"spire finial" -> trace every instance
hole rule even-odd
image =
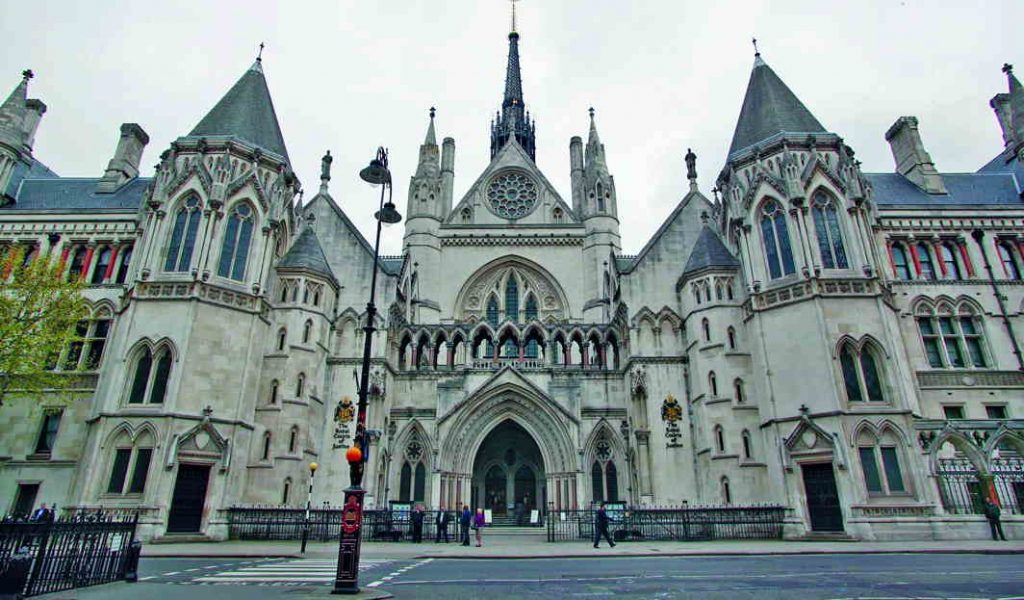
[[[511,29],[510,33],[517,33],[516,5],[519,0],[510,0],[511,6]]]
[[[27,81],[33,78],[34,74],[32,70],[31,69],[27,69],[22,72],[23,80]]]
[[[1013,65],[1005,62],[1002,68],[1002,72],[1006,73],[1008,75],[1012,74],[1013,70]]]
[[[429,110],[429,115],[432,120],[435,118],[436,108],[432,106]]]
[[[265,45],[262,41],[259,45],[259,49],[257,58],[256,59],[257,63],[262,61],[262,53],[265,47]]]
[[[757,41],[756,37],[752,38],[752,42],[755,52],[755,57],[760,57],[760,53],[758,48]]]
[[[593,121],[595,116],[595,109],[591,106],[588,110],[589,115],[591,120]]]

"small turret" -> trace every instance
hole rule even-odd
[[[441,162],[440,150],[436,142],[435,119],[436,109],[431,107],[429,112],[430,118],[428,129],[423,143],[420,147],[418,163],[416,173],[410,180],[407,214],[410,221],[422,217],[442,221],[447,212],[442,189]]]
[[[598,134],[594,117],[595,113],[594,108],[589,108],[590,126],[588,141],[585,150],[582,179],[583,179],[583,193],[581,217],[585,219],[594,216],[608,216],[616,219],[617,213],[616,196],[613,176],[609,173],[606,159],[604,146]]]

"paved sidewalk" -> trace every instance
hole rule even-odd
[[[485,535],[483,548],[465,547],[455,543],[441,544],[426,542],[421,544],[368,542],[362,545],[362,557],[378,559],[450,558],[472,559],[636,556],[835,554],[924,553],[968,553],[991,554],[1024,553],[1024,541],[997,542],[976,540],[883,542],[734,541],[690,542],[623,542],[610,549],[605,543],[597,550],[587,541],[550,543],[533,538],[527,540],[519,536]],[[230,541],[230,542],[147,544],[143,547],[142,557],[299,557],[299,541]],[[312,559],[337,556],[337,543],[318,543],[309,543],[305,556]]]

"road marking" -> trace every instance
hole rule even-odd
[[[139,578],[139,581],[145,581],[150,580],[155,578],[155,576],[149,576],[145,577]]]
[[[282,561],[275,559],[267,559],[263,561],[248,561],[232,564],[220,565],[224,570],[203,573],[189,582],[193,584],[206,585],[297,585],[313,583],[324,583],[333,581],[336,575],[336,561],[332,559],[298,559]],[[363,560],[360,566],[360,571],[368,570],[384,564],[390,564],[393,560]]]
[[[163,576],[172,576],[180,574],[179,570],[174,572],[168,572],[163,574]]]
[[[391,583],[394,578],[405,573],[406,572],[417,567],[427,564],[433,561],[433,558],[427,558],[399,569],[392,573],[366,585],[366,587],[378,587],[385,583]]]

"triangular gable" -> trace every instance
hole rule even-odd
[[[464,407],[474,402],[479,398],[501,390],[515,388],[526,389],[536,397],[545,401],[549,406],[553,407],[563,416],[570,421],[578,424],[579,420],[571,413],[555,400],[544,390],[525,377],[511,366],[505,366],[489,378],[475,390],[471,392],[461,401],[451,406],[446,413],[438,418],[439,425],[454,415],[459,413]]]
[[[635,271],[652,252],[657,252],[662,244],[663,238],[668,238],[670,234],[683,228],[688,220],[698,232],[701,225],[701,213],[706,211],[709,215],[713,209],[711,202],[698,191],[691,191],[685,195],[632,262],[623,272],[628,273]],[[684,265],[683,259],[688,257],[698,236],[696,231],[685,252],[679,256],[680,268]],[[679,231],[680,235],[686,232]]]
[[[450,213],[445,224],[460,224],[462,208],[468,207],[472,210],[478,198],[484,205],[486,201],[483,185],[497,172],[506,169],[520,169],[528,172],[537,179],[539,187],[546,191],[554,201],[554,206],[561,207],[564,216],[562,222],[555,225],[577,224],[578,220],[571,208],[561,197],[553,185],[544,175],[522,147],[515,139],[511,139],[506,145],[502,147]],[[515,221],[517,223],[539,224],[552,222],[548,215],[537,217],[541,205],[539,201],[537,207],[529,214]],[[474,211],[473,224],[481,223]],[[507,220],[494,216],[497,221],[504,224]],[[482,208],[489,213],[489,208]]]
[[[365,260],[372,261],[374,253],[372,247],[353,223],[329,195],[319,194],[303,207],[303,212],[314,210],[321,204],[326,205],[332,214],[337,217],[345,232],[349,234],[365,255]],[[321,228],[320,233],[324,238],[321,245],[328,258],[329,264],[336,248],[330,242],[329,233],[325,228]],[[394,275],[398,272],[391,268],[389,261],[379,260],[381,272],[386,275]],[[336,266],[331,263],[332,271]],[[338,272],[344,272],[343,268]]]

